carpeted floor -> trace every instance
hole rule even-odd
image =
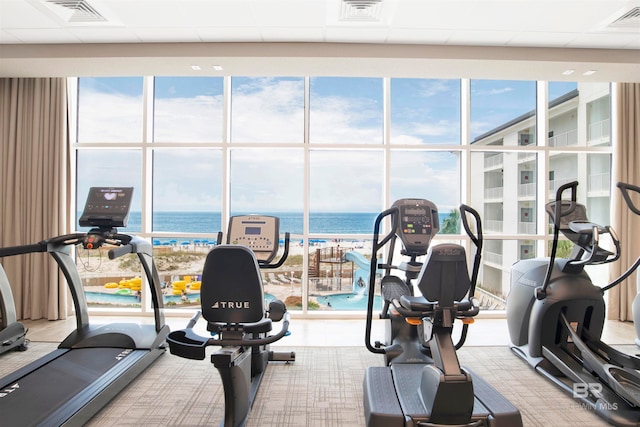
[[[296,351],[296,362],[291,364],[271,363],[266,373],[248,422],[248,426],[317,426],[336,427],[364,425],[362,394],[362,382],[365,368],[382,364],[382,356],[372,354],[362,347],[300,347],[288,349]],[[209,360],[195,361],[180,358],[166,353],[121,394],[92,419],[88,426],[217,426],[223,417],[224,405],[222,389],[218,373]],[[591,411],[581,408],[579,404],[529,368],[506,347],[465,347],[458,352],[461,363],[485,379],[520,409],[525,426],[596,426],[607,425]],[[55,348],[55,344],[35,342],[26,353],[9,353],[0,357],[0,377]]]

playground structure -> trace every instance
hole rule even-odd
[[[356,294],[361,294],[365,293],[369,277],[369,260],[361,253],[348,248],[342,248],[339,245],[321,248],[317,248],[310,256],[309,269],[309,283],[311,288],[319,292],[326,291],[343,292],[347,291]]]

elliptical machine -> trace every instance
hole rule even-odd
[[[468,325],[479,312],[479,306],[474,297],[475,285],[479,269],[482,244],[481,216],[469,206],[461,205],[460,210],[464,228],[476,247],[473,271],[469,277],[465,248],[459,244],[445,243],[430,247],[431,240],[439,230],[438,209],[432,202],[422,199],[402,199],[395,202],[391,208],[379,214],[375,221],[369,287],[365,345],[371,352],[385,355],[385,366],[367,368],[364,379],[364,399],[365,419],[368,427],[392,427],[424,425],[435,426],[521,426],[522,422],[520,412],[491,386],[469,370],[460,366],[456,353],[465,341]],[[371,343],[371,335],[376,272],[379,268],[385,271],[380,283],[384,305],[380,316],[386,323],[386,343]],[[457,319],[463,320],[462,335],[455,346],[452,339],[453,323]],[[397,238],[402,244],[401,254],[410,259],[395,266],[393,260]],[[391,231],[380,239],[380,225],[385,218],[391,218]],[[388,252],[386,263],[378,264],[378,254],[385,248]],[[476,232],[472,233],[467,220],[468,213],[474,217]],[[405,280],[392,274],[393,269],[404,272]],[[414,279],[421,295],[414,295]],[[424,255],[426,259],[420,262],[419,257]]]
[[[637,294],[632,304],[632,309],[633,321],[636,333],[636,337],[635,342],[637,346],[640,346],[640,274],[637,274],[636,281],[637,285],[636,286]],[[634,185],[623,183],[618,183],[618,187],[621,189],[623,197],[629,209],[635,214],[640,216],[640,208],[634,204],[630,196],[630,191],[640,195],[640,187]]]
[[[211,356],[211,361],[218,370],[222,380],[225,400],[225,414],[222,426],[233,427],[245,425],[269,361],[295,362],[295,352],[275,352],[269,350],[269,345],[288,334],[289,316],[284,303],[279,300],[272,300],[266,310],[260,268],[271,269],[280,267],[288,257],[289,233],[285,234],[283,253],[277,262],[272,262],[278,253],[279,241],[279,218],[270,216],[249,215],[232,217],[229,224],[227,244],[215,246],[207,255],[203,269],[201,285],[201,310],[196,313],[189,322],[186,329],[171,332],[167,338],[171,354],[190,359],[204,360],[206,346],[220,346]],[[201,315],[207,322],[207,329],[213,337],[202,337],[192,330]],[[279,332],[271,336],[272,322],[283,321]]]
[[[533,368],[611,424],[623,426],[638,425],[640,419],[640,358],[628,355],[614,349],[600,341],[605,319],[604,292],[620,283],[638,268],[640,258],[618,279],[604,287],[595,286],[585,271],[584,266],[609,263],[618,260],[620,253],[619,239],[611,227],[598,225],[588,221],[585,207],[576,202],[577,181],[560,186],[553,202],[547,204],[546,210],[554,224],[553,244],[550,257],[520,260],[512,266],[511,289],[507,299],[506,312],[512,350]],[[568,259],[556,258],[560,231],[575,245]],[[609,235],[614,247],[612,252],[600,246],[602,235]],[[630,207],[631,200],[627,192],[636,188],[622,183],[618,185]],[[571,191],[570,201],[562,199],[564,191]]]
[[[27,331],[22,323],[17,320],[15,305],[11,288],[8,280],[2,268],[0,268],[0,354],[13,350],[18,351],[26,351],[28,343],[26,336]]]

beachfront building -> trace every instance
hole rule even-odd
[[[486,233],[491,236],[486,243],[480,281],[487,307],[504,308],[504,299],[509,290],[511,265],[519,260],[546,255],[547,239],[542,238],[549,229],[548,217],[544,210],[544,204],[555,197],[556,191],[562,184],[578,180],[578,201],[586,205],[590,219],[599,224],[609,224],[611,173],[611,113],[609,84],[578,84],[575,88],[549,100],[546,117],[540,118],[535,110],[529,111],[476,137],[471,143],[475,147],[483,147],[487,151],[474,153],[471,157],[473,174],[471,197],[471,204],[481,209]],[[601,269],[597,277],[606,280],[606,272]],[[544,126],[545,132],[537,131]]]

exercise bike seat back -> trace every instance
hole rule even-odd
[[[265,318],[264,294],[259,265],[253,252],[245,246],[227,244],[214,247],[207,256],[203,268],[201,290],[201,303],[202,315],[209,324],[209,330],[215,329],[215,324],[246,324],[266,321],[270,323],[270,319]]]

